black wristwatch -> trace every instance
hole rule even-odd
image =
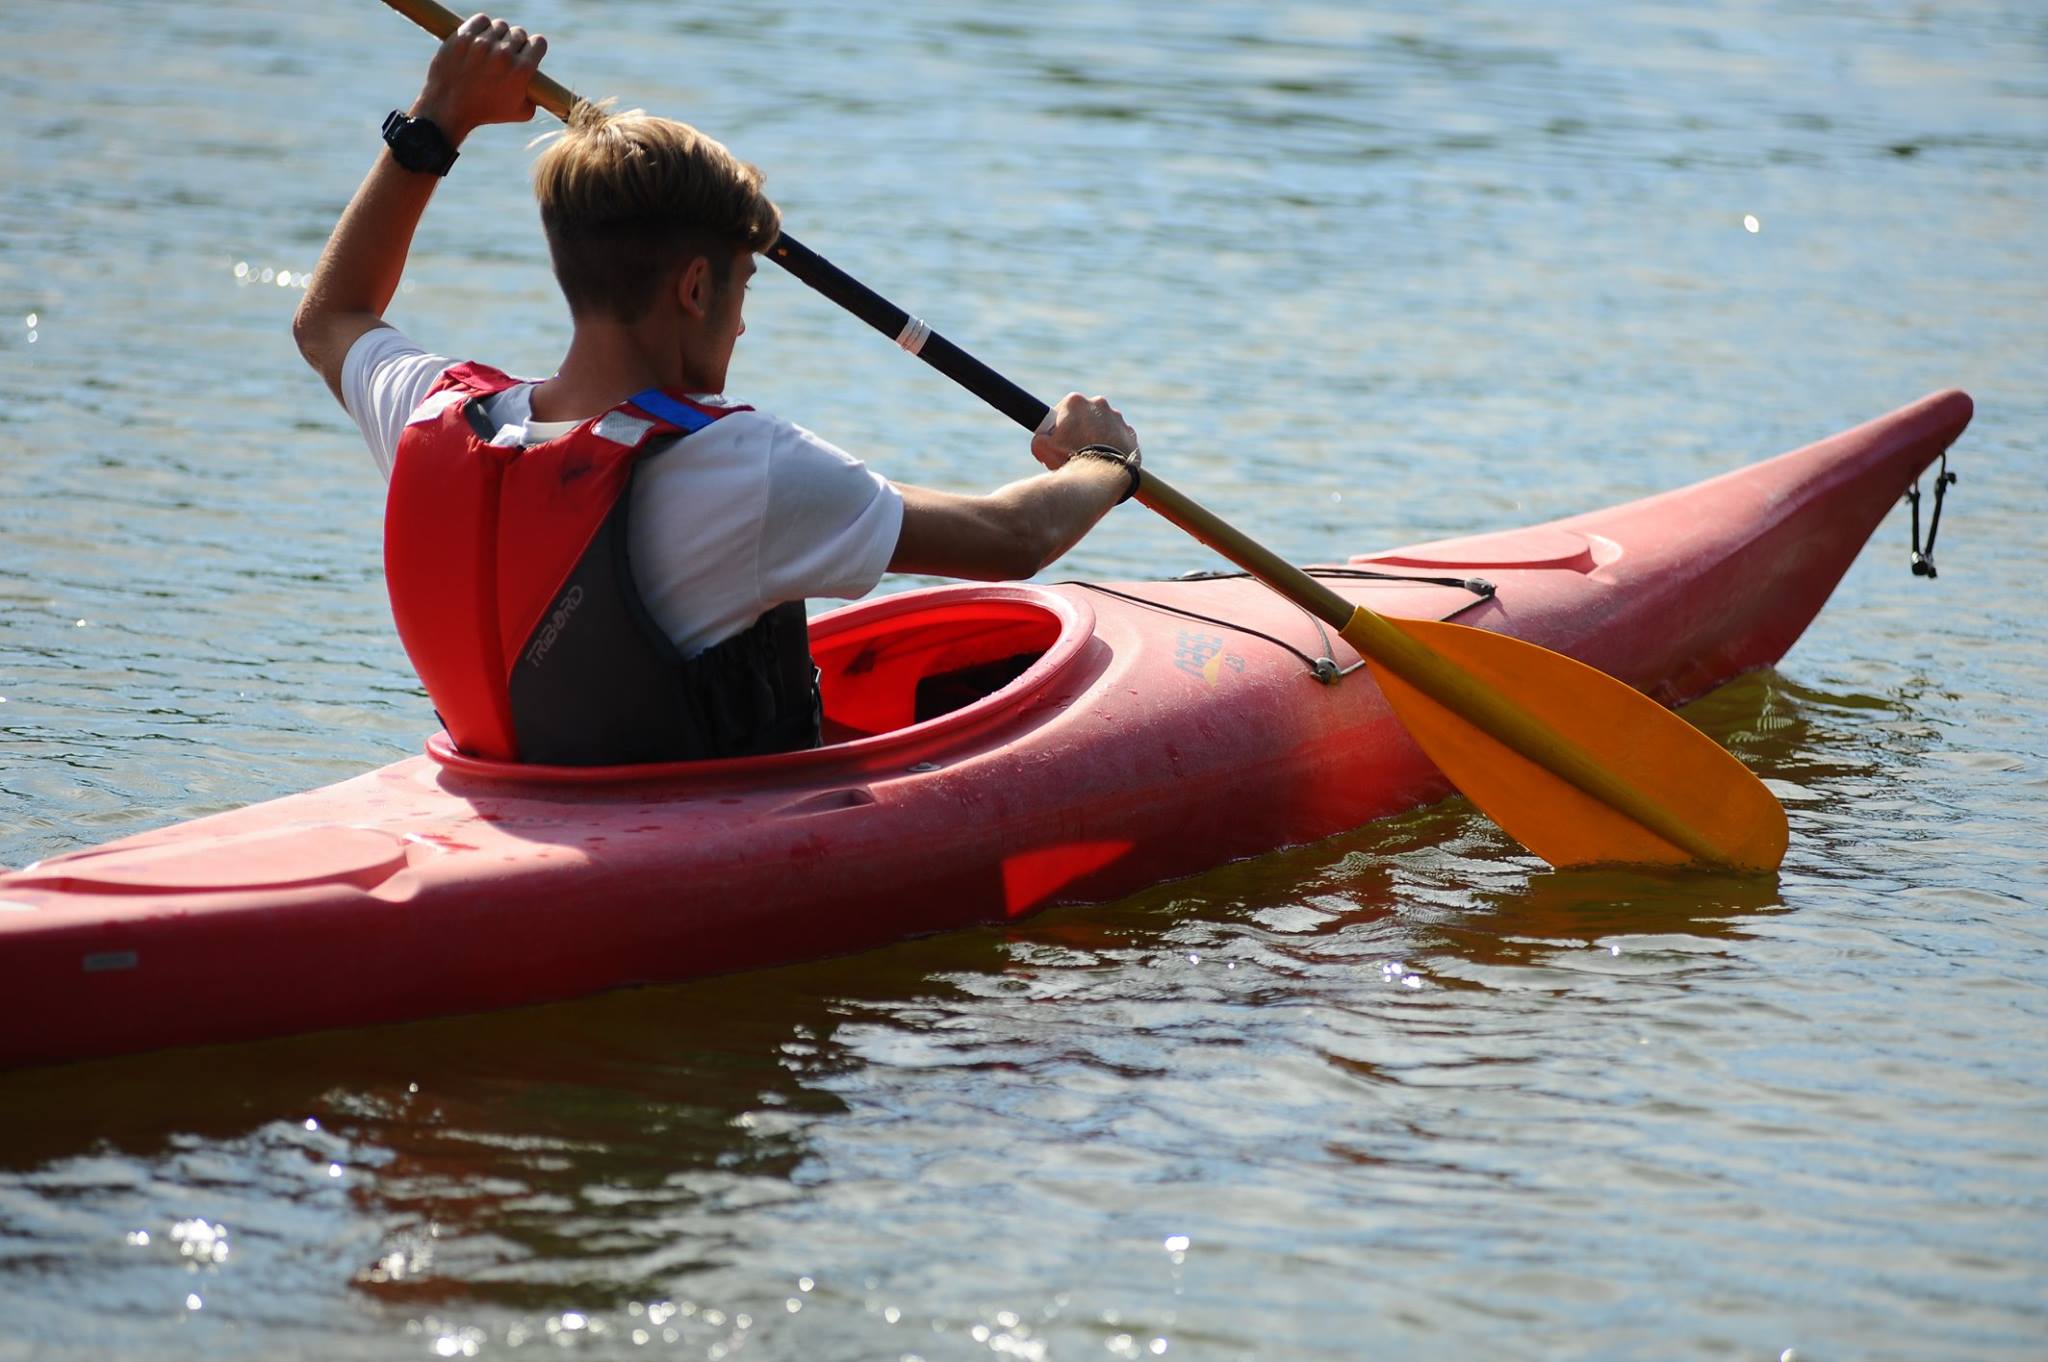
[[[394,109],[383,123],[383,137],[396,161],[408,171],[445,176],[458,157],[458,153],[440,128],[429,119],[410,117]]]

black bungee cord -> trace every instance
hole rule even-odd
[[[1957,475],[1948,469],[1948,455],[1945,449],[1940,456],[1940,466],[1933,483],[1933,504],[1923,551],[1920,527],[1921,488],[1918,477],[1904,496],[1911,509],[1911,571],[1916,576],[1934,579],[1938,574],[1933,558],[1946,489],[1958,480]]]

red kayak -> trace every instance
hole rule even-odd
[[[824,956],[1066,903],[1108,900],[1225,862],[1320,838],[1445,796],[1449,786],[1406,735],[1354,653],[1309,616],[1248,578],[933,589],[857,604],[812,621],[830,745],[776,757],[628,768],[512,767],[462,756],[437,734],[424,754],[325,788],[127,838],[0,875],[0,975],[12,1004],[0,1064],[49,1062],[507,1007]],[[1813,618],[1890,506],[1969,423],[1971,400],[1948,391],[1815,445],[1678,491],[1541,526],[1372,554],[1314,571],[1348,598],[1387,615],[1443,619],[1509,633],[1576,657],[1673,706],[1781,657]]]

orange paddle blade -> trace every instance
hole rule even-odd
[[[1704,733],[1626,684],[1571,658],[1516,638],[1446,622],[1384,618],[1361,609],[1342,633],[1373,665],[1373,674],[1408,731],[1453,784],[1511,835],[1554,866],[1707,863],[1760,872],[1774,871],[1783,859],[1789,837],[1784,809],[1757,777]]]

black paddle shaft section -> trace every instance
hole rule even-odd
[[[802,244],[784,233],[768,248],[767,255],[792,274],[1027,429],[1035,432],[1050,410],[1047,405]],[[1168,485],[1148,470],[1136,490],[1136,499],[1326,623],[1343,631],[1358,609],[1351,602]]]
[[[925,324],[785,233],[770,246],[767,256],[806,284],[900,345],[908,332]],[[1048,412],[1049,406],[933,330],[912,353],[1028,430],[1036,430]]]

